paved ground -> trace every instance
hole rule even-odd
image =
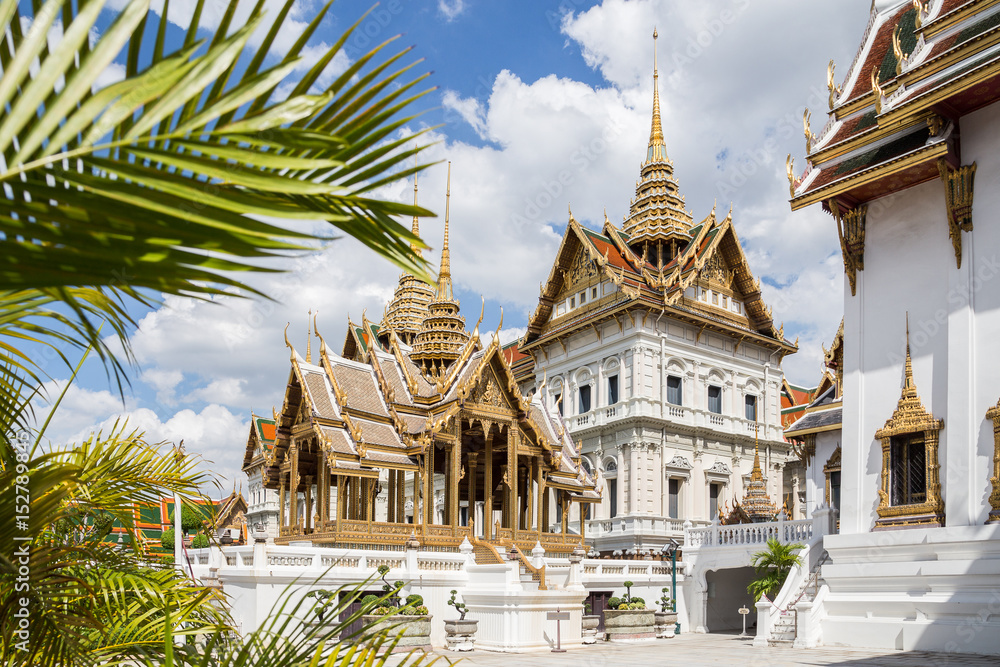
[[[998,667],[1000,658],[919,652],[884,651],[828,647],[803,650],[781,647],[753,648],[752,639],[723,634],[680,634],[676,638],[628,646],[601,643],[561,653],[502,654],[479,651],[461,654],[440,651],[435,667],[442,667],[459,659],[464,666],[524,667],[570,665],[577,667],[605,667],[622,665],[628,667],[649,667],[663,665],[677,665],[685,667],[736,665],[743,667],[836,665],[843,667],[866,666],[889,667],[987,666]]]

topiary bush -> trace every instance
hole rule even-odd
[[[619,608],[622,603],[621,599],[618,597],[610,597],[607,603],[609,608],[615,610],[619,609]]]
[[[418,594],[411,594],[406,597],[405,604],[408,606],[415,607],[423,605],[423,597]]]
[[[207,548],[210,542],[208,536],[204,534],[198,534],[193,537],[191,543],[191,547],[196,549],[201,548]]]
[[[373,594],[369,594],[364,596],[361,600],[361,604],[363,608],[369,609],[377,605],[379,601],[379,597]]]

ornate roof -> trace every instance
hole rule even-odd
[[[758,449],[755,445],[755,456],[750,478],[742,503],[743,512],[754,522],[766,522],[774,520],[778,510],[767,493],[766,486],[760,464]]]
[[[807,168],[797,177],[790,156],[788,170],[793,210],[818,202],[838,215],[829,205],[832,200],[843,210],[853,209],[882,196],[939,177],[942,169],[957,170],[962,165],[957,129],[960,117],[1000,99],[1000,15],[996,3],[979,0],[888,0],[872,4],[870,20],[855,59],[841,85],[836,84],[834,62],[829,63],[828,80],[830,114],[826,126],[817,134],[811,130],[808,111],[804,118]]]
[[[641,167],[641,176],[636,185],[636,193],[623,226],[623,232],[627,235],[630,245],[638,252],[649,252],[645,244],[654,243],[653,251],[659,256],[650,258],[660,264],[676,255],[676,249],[666,248],[667,256],[663,257],[662,242],[673,242],[684,245],[691,240],[690,231],[693,225],[692,215],[685,208],[684,198],[674,177],[673,164],[668,157],[661,122],[658,88],[658,69],[656,65],[655,47],[657,34],[654,30],[654,93],[651,129],[646,158]]]
[[[428,308],[436,292],[431,286],[407,272],[402,274],[392,300],[388,303],[380,328],[380,338],[383,344],[387,344],[390,336],[394,332],[405,344],[411,344],[421,329],[421,325],[429,313]],[[413,216],[412,231],[414,235],[419,236],[419,217]],[[416,174],[414,180],[414,206],[417,207],[417,197],[418,187]],[[422,252],[416,245],[412,246],[415,253],[422,256]]]
[[[251,412],[251,422],[243,465],[244,470],[255,461],[260,461],[269,452],[273,449],[276,431],[275,420],[262,417]]]
[[[465,320],[459,313],[459,302],[454,299],[450,267],[449,230],[450,198],[450,163],[449,161],[444,237],[437,289],[435,294],[428,307],[428,313],[413,340],[413,350],[410,356],[420,368],[422,373],[434,379],[444,375],[452,363],[460,357],[469,340],[469,335],[465,329]]]

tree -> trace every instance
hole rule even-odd
[[[353,236],[403,268],[427,279],[428,267],[411,248],[425,246],[395,219],[431,212],[379,199],[372,192],[423,168],[407,166],[419,149],[413,136],[398,136],[426,75],[412,76],[407,49],[385,56],[383,51],[393,38],[358,58],[325,86],[320,79],[358,23],[276,97],[331,5],[324,5],[286,54],[271,51],[295,0],[286,0],[274,15],[264,18],[264,1],[255,2],[243,22],[236,0],[227,2],[215,31],[199,25],[206,2],[198,0],[182,45],[167,52],[167,23],[149,12],[150,0],[131,0],[97,38],[95,26],[106,0],[23,3],[0,0],[0,138],[2,198],[0,202],[0,495],[0,535],[28,538],[0,545],[0,663],[44,665],[199,664],[211,654],[215,665],[302,665],[342,630],[333,626],[287,639],[289,619],[280,615],[248,641],[251,650],[233,651],[231,623],[214,591],[193,584],[174,569],[150,565],[132,507],[177,492],[193,498],[209,478],[197,470],[196,456],[177,460],[122,423],[67,449],[46,448],[43,437],[61,399],[38,427],[30,403],[51,371],[45,348],[69,367],[67,350],[94,351],[121,388],[129,380],[131,305],[154,305],[160,293],[206,298],[233,289],[259,296],[240,276],[282,270],[282,258],[322,248],[333,229]],[[124,79],[98,90],[97,78],[123,53]],[[208,648],[191,651],[173,649],[175,635],[208,637]],[[123,549],[105,543],[110,524],[108,516],[129,535]],[[31,564],[28,591],[14,591],[22,552]],[[18,612],[30,613],[31,633],[19,634]],[[366,648],[343,662],[356,665],[372,656]],[[58,19],[62,38],[50,45],[48,34]],[[262,38],[248,46],[251,34],[259,30]]]
[[[801,543],[784,544],[773,538],[768,538],[765,551],[756,552],[752,557],[752,562],[757,578],[748,585],[747,592],[753,595],[755,603],[765,594],[772,598],[779,592],[793,566],[802,565],[802,558],[794,552],[805,548]]]
[[[182,503],[181,522],[181,526],[184,533],[186,535],[193,531],[199,530],[203,528],[207,517],[190,505]],[[168,514],[168,521],[172,527],[175,523],[175,514],[172,508]]]

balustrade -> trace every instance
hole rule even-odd
[[[783,543],[801,542],[805,543],[813,537],[813,521],[809,519],[802,520],[732,525],[716,525],[700,528],[687,527],[684,532],[685,538],[684,549],[753,545],[762,545],[772,538],[776,539]]]

